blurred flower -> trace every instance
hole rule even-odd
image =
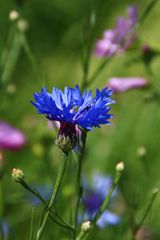
[[[8,239],[9,236],[11,232],[11,228],[9,224],[8,224],[6,220],[4,220],[0,219],[0,239]]]
[[[97,41],[95,49],[95,54],[98,56],[102,57],[109,56],[109,57],[118,52],[123,52],[128,48],[131,46],[135,39],[136,35],[134,29],[135,25],[137,24],[138,18],[137,8],[134,6],[129,6],[127,10],[128,14],[128,18],[120,17],[117,19],[117,23],[115,28],[104,31],[103,38]]]
[[[26,138],[24,134],[19,130],[13,127],[7,123],[2,121],[0,121],[0,149],[3,150],[17,150],[23,147],[26,143]]]
[[[93,177],[93,182],[92,186],[89,186],[87,182],[85,181],[83,185],[83,189],[84,189],[82,201],[84,206],[84,219],[85,221],[90,220],[92,220],[95,216],[99,209],[105,199],[105,198],[109,191],[112,184],[112,178],[107,176],[103,176],[99,174],[95,174]],[[118,224],[120,221],[120,217],[117,215],[108,210],[105,210],[102,214],[97,223],[97,226],[101,227],[99,228],[104,228],[106,225],[111,224],[111,225]],[[114,191],[112,195],[111,200],[116,197],[117,191]]]
[[[145,79],[140,77],[115,77],[110,79],[107,85],[108,85],[108,87],[112,89],[113,93],[125,92],[126,91],[130,89],[142,88],[146,86],[148,83],[149,82]]]
[[[71,88],[65,87],[64,94],[59,88],[53,88],[52,93],[47,92],[46,88],[43,88],[40,93],[34,93],[35,102],[31,102],[37,109],[39,114],[45,114],[47,118],[53,121],[60,121],[61,125],[60,129],[67,127],[72,126],[73,130],[75,129],[75,125],[78,125],[90,131],[94,127],[99,127],[100,124],[109,124],[109,119],[113,116],[108,113],[110,109],[109,105],[115,102],[111,99],[112,91],[107,88],[105,88],[100,91],[97,89],[95,97],[92,97],[92,91],[88,92],[84,91],[83,95],[82,95],[78,86],[75,88]]]

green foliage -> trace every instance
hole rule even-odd
[[[23,170],[28,183],[32,185],[45,185],[52,186],[56,178],[60,152],[54,144],[56,130],[48,127],[46,121],[40,115],[36,115],[34,110],[30,103],[33,93],[45,85],[50,89],[54,86],[61,88],[65,86],[74,86],[81,83],[83,72],[86,66],[81,67],[82,53],[82,29],[84,29],[84,39],[88,41],[88,32],[91,28],[89,14],[93,11],[96,17],[92,38],[92,47],[89,51],[93,50],[96,40],[101,36],[103,31],[114,26],[116,16],[123,15],[127,4],[137,3],[143,24],[138,27],[139,40],[136,47],[125,54],[117,56],[110,61],[97,77],[96,81],[90,86],[94,90],[106,86],[109,78],[117,76],[141,76],[149,79],[150,85],[147,89],[129,91],[115,96],[117,103],[112,110],[114,117],[112,126],[93,130],[88,136],[83,170],[83,174],[91,179],[92,173],[98,171],[108,175],[113,175],[116,163],[123,160],[126,167],[119,184],[121,194],[117,212],[123,212],[121,223],[113,228],[109,226],[102,230],[95,228],[92,233],[90,239],[113,240],[130,240],[132,233],[130,223],[133,214],[136,222],[141,220],[151,198],[152,189],[160,186],[160,160],[159,136],[160,130],[160,111],[159,102],[160,84],[159,75],[160,63],[159,48],[160,2],[158,1],[98,0],[93,1],[89,0],[70,1],[58,0],[54,1],[26,0],[22,5],[10,0],[2,3],[0,10],[0,93],[0,119],[8,122],[24,131],[27,137],[27,144],[22,150],[15,152],[3,152],[6,163],[4,176],[1,180],[1,192],[0,204],[3,208],[0,218],[6,219],[12,227],[12,235],[8,239],[16,240],[29,239],[35,239],[35,234],[39,225],[43,208],[43,204],[36,206],[33,212],[31,203],[27,199],[27,191],[11,180],[11,170],[15,167]],[[74,180],[76,176],[74,169],[76,161],[74,154],[68,163],[62,192],[60,192],[56,207],[68,222],[71,218],[68,212],[68,208],[72,209],[73,197],[75,186]],[[153,233],[152,239],[160,240],[160,216],[159,209],[160,199],[158,195],[143,224]],[[64,240],[72,239],[68,229],[61,228],[51,221],[48,221],[48,225],[44,232],[42,239],[48,240],[53,239],[60,239]],[[28,21],[29,27],[24,34],[16,30],[16,23],[8,20],[9,11],[14,8]],[[156,54],[150,62],[150,66],[145,65],[141,57],[141,49],[144,43],[154,48]],[[91,53],[89,68],[87,73],[88,79],[92,79],[93,73],[103,62]],[[140,156],[137,150],[143,146],[146,150],[145,156]]]

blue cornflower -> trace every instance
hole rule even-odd
[[[108,176],[103,176],[99,174],[95,174],[93,177],[93,182],[92,186],[89,186],[88,182],[84,181],[83,187],[84,191],[82,201],[84,208],[84,219],[85,221],[89,220],[93,220],[93,219],[98,211],[110,189],[112,182],[112,178]],[[120,221],[120,217],[117,215],[106,209],[101,216],[98,221],[97,224],[98,227],[103,228],[108,224],[113,225],[118,224]],[[117,194],[117,190],[115,190],[112,195],[111,200],[112,201],[115,197]]]
[[[73,129],[74,129],[75,124],[87,130],[91,130],[94,127],[100,127],[101,124],[109,124],[109,119],[113,116],[108,113],[110,109],[110,104],[114,103],[114,100],[111,100],[112,90],[105,88],[100,91],[97,88],[95,97],[92,97],[92,91],[87,92],[85,89],[82,95],[78,86],[74,88],[65,87],[64,92],[57,88],[53,88],[52,94],[50,93],[43,87],[40,93],[34,93],[35,102],[31,102],[37,109],[39,114],[45,114],[46,118],[54,121],[60,121],[62,128],[66,126],[72,125]]]

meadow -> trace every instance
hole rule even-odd
[[[52,0],[2,0],[0,4],[0,179],[0,240],[47,240],[62,239],[82,240],[89,239],[112,240],[160,240],[160,235],[160,117],[160,16],[160,0],[82,0],[76,1]],[[91,90],[92,96],[86,94]]]

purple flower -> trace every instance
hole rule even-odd
[[[145,87],[148,83],[149,82],[145,79],[140,77],[115,77],[110,79],[107,85],[112,89],[113,93],[117,93],[124,92],[131,89],[141,88]]]
[[[115,28],[105,31],[103,35],[103,38],[97,41],[95,49],[95,54],[98,56],[103,57],[107,56],[109,57],[118,52],[119,53],[123,52],[132,45],[132,44],[135,39],[136,35],[134,29],[134,28],[137,23],[138,19],[137,12],[137,8],[134,6],[129,6],[127,10],[128,14],[128,18],[120,17],[117,19],[117,23]]]
[[[104,200],[110,189],[112,182],[112,178],[107,176],[103,176],[99,174],[95,174],[93,177],[93,181],[92,186],[89,186],[88,182],[84,181],[84,182],[83,186],[84,190],[82,201],[84,206],[85,213],[84,214],[84,219],[85,221],[90,220],[92,220],[98,211]],[[97,223],[97,226],[101,228],[104,228],[106,225],[111,224],[111,225],[118,224],[120,220],[120,217],[116,214],[112,213],[112,212],[106,209],[103,213],[99,219]],[[114,191],[112,195],[111,200],[116,197],[117,191]]]
[[[21,131],[17,129],[12,127],[12,126],[5,122],[1,121],[0,122],[0,149],[3,150],[17,150],[21,148],[25,145],[26,141],[26,137],[25,136]]]

